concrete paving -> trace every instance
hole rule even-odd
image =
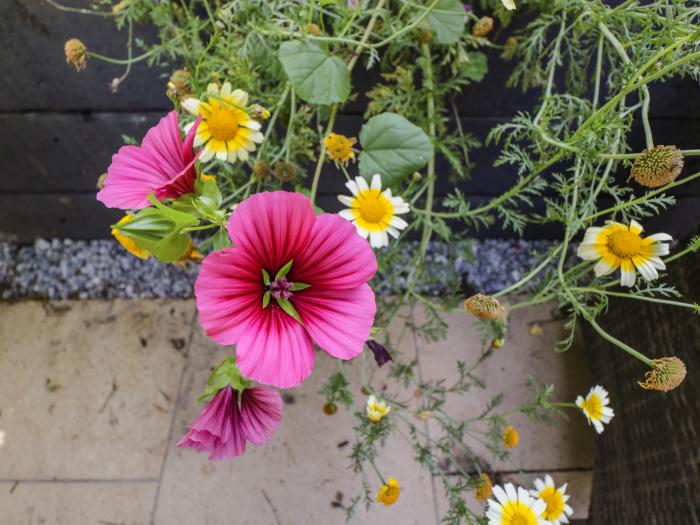
[[[315,372],[300,388],[285,392],[285,410],[281,428],[265,447],[249,447],[244,456],[226,462],[208,462],[205,455],[174,447],[201,406],[195,401],[211,370],[228,353],[201,333],[192,301],[172,300],[142,301],[117,300],[46,303],[38,302],[0,303],[0,525],[40,524],[167,525],[175,524],[329,525],[345,523],[343,507],[360,491],[360,477],[349,469],[348,452],[353,439],[353,415],[342,407],[334,416],[323,415],[320,388],[338,364],[319,352]],[[449,406],[449,412],[466,418],[479,412],[498,389],[504,391],[503,411],[518,405],[528,396],[527,373],[557,385],[557,399],[568,400],[589,388],[586,363],[579,347],[560,355],[551,350],[563,327],[552,318],[551,305],[514,312],[507,343],[480,368],[478,375],[490,388],[476,391]],[[594,433],[576,413],[568,421],[554,428],[516,416],[508,421],[520,432],[521,442],[506,462],[488,461],[501,479],[520,483],[550,472],[558,484],[568,480],[576,519],[587,517],[594,456]],[[447,507],[439,487],[434,494],[430,474],[413,461],[414,453],[405,442],[392,437],[376,462],[383,473],[401,480],[402,496],[393,507],[373,506],[355,519],[355,524],[432,524]],[[470,362],[483,350],[477,329],[463,313],[448,314],[449,338],[437,343],[416,342],[405,334],[399,345],[406,357],[418,356],[424,379],[453,376],[455,358]],[[356,386],[358,374],[374,365],[368,351],[346,367]],[[544,331],[539,337],[530,334],[531,323],[538,323]],[[488,457],[486,450],[476,442],[472,445],[477,455]],[[482,509],[484,504],[470,499],[471,508]]]

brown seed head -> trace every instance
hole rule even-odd
[[[646,372],[644,380],[637,383],[643,388],[665,392],[668,392],[678,387],[683,381],[687,375],[687,371],[683,361],[676,357],[665,357],[652,360],[652,370]]]
[[[464,306],[465,310],[479,319],[484,320],[494,320],[498,318],[503,314],[505,310],[498,300],[485,294],[477,293],[464,301]]]
[[[669,146],[657,145],[650,149],[645,149],[635,160],[631,172],[631,176],[638,183],[643,186],[651,188],[656,188],[667,184],[676,179],[682,170],[684,162],[682,152],[674,146]]]
[[[472,30],[472,35],[477,38],[484,38],[493,30],[494,21],[492,17],[484,16],[477,21]]]
[[[87,62],[87,47],[78,39],[74,38],[69,40],[65,43],[64,48],[67,63],[73,66],[78,72],[86,68]]]

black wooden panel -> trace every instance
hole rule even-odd
[[[160,78],[168,72],[159,68],[149,68],[144,61],[135,64],[130,75],[115,95],[111,93],[109,85],[113,78],[122,76],[123,67],[89,59],[87,69],[77,74],[65,61],[64,42],[73,37],[79,38],[93,51],[117,58],[126,58],[126,30],[117,31],[113,19],[105,17],[89,16],[59,11],[43,0],[1,0],[0,5],[0,55],[2,59],[2,72],[0,76],[0,111],[109,109],[168,108],[171,102],[164,95],[167,78]],[[134,34],[149,41],[153,41],[152,31],[137,27]],[[91,2],[84,0],[64,3],[86,8]]]

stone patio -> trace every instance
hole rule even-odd
[[[323,415],[320,388],[337,364],[320,353],[314,373],[301,387],[285,393],[285,410],[281,427],[270,443],[260,448],[250,447],[244,456],[227,462],[208,462],[205,456],[174,446],[201,407],[195,401],[211,370],[227,353],[201,333],[192,301],[174,300],[135,301],[119,300],[46,303],[32,301],[0,304],[0,524],[138,525],[155,524],[316,525],[343,524],[346,516],[342,508],[360,491],[360,478],[349,469],[348,455],[352,436],[352,413],[341,408],[333,417]],[[513,313],[507,345],[495,352],[478,374],[485,383],[506,391],[503,410],[519,405],[528,394],[527,373],[557,385],[557,399],[568,399],[590,388],[583,352],[578,348],[561,355],[551,349],[563,327],[552,316],[550,304]],[[587,518],[591,484],[595,434],[576,413],[568,421],[554,428],[517,416],[508,421],[518,429],[522,440],[507,462],[489,463],[505,479],[521,483],[548,472],[560,483],[568,481],[576,519]],[[379,468],[402,483],[402,498],[392,507],[375,506],[356,517],[357,524],[431,525],[446,508],[439,486],[435,494],[430,474],[413,461],[413,451],[402,441],[394,438],[380,454]],[[447,375],[455,359],[472,360],[482,351],[478,330],[463,313],[449,314],[450,338],[437,344],[417,347],[408,337],[401,342],[402,351],[419,355],[421,372],[427,378]],[[479,412],[494,391],[476,391],[452,411],[465,417]],[[529,328],[533,322],[542,326],[543,335],[531,336]],[[475,509],[484,508],[481,502],[471,501]],[[487,455],[476,443],[475,452]],[[368,353],[357,360],[372,359]]]

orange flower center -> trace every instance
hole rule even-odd
[[[608,237],[608,247],[612,253],[621,258],[630,258],[641,254],[642,240],[640,236],[626,229],[616,231]]]
[[[219,105],[213,105],[211,114],[207,118],[206,122],[213,138],[219,140],[226,141],[234,139],[238,133],[241,120],[241,114],[246,115],[241,111],[234,108],[229,108]]]

